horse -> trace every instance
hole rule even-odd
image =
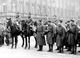
[[[17,48],[17,42],[19,41],[17,40],[18,38],[17,37],[22,33],[17,25],[18,25],[13,23],[13,25],[12,26],[10,26],[10,34],[11,34],[11,38],[12,38],[12,47],[11,48],[13,48],[13,46],[15,45],[15,48]],[[14,41],[15,40],[15,41]],[[15,44],[14,44],[15,43]]]
[[[28,47],[29,45],[28,49],[30,49],[30,37],[33,36],[34,36],[33,26],[32,28],[31,23],[30,25],[24,20],[23,19],[21,24],[22,26],[22,39],[23,41],[22,46],[23,48],[25,42],[25,50],[27,48],[27,44],[29,44]],[[38,44],[34,45],[37,46],[37,45]],[[27,41],[28,38],[28,43]],[[25,41],[24,42],[24,40],[25,40]]]

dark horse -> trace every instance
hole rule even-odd
[[[12,39],[12,47],[11,47],[12,49],[14,45],[15,45],[15,49],[17,46],[17,42],[18,42],[17,38],[19,34],[20,36],[21,32],[18,26],[16,25],[18,24],[12,24],[14,25],[10,26],[10,31]],[[14,42],[14,40],[15,40],[15,41]],[[15,43],[15,44],[14,44],[14,43]]]
[[[25,50],[27,48],[27,44],[29,44],[28,47],[29,50],[30,48],[30,37],[33,36],[34,32],[32,27],[28,24],[29,23],[24,20],[22,20],[22,41],[23,39],[22,48],[24,46],[24,42],[25,44]],[[27,41],[28,38],[28,43]],[[25,40],[25,42],[23,41]],[[36,45],[37,45],[37,44],[36,43]]]
[[[8,29],[12,39],[12,43],[10,44],[12,44],[11,48],[13,48],[14,45],[15,45],[15,49],[17,46],[17,41],[18,43],[17,38],[17,36],[20,35],[21,31],[20,32],[19,28],[17,24],[12,22],[11,18],[6,20],[10,20],[7,22],[7,29]],[[9,38],[7,41],[9,42]],[[14,40],[15,40],[15,41],[14,42]],[[8,44],[9,44],[9,43],[8,42]],[[15,43],[15,44],[14,44],[14,43]]]

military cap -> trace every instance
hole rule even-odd
[[[43,21],[41,20],[40,18],[39,22]]]
[[[59,22],[63,22],[64,21],[60,19]]]
[[[7,20],[11,20],[11,18],[6,18]]]
[[[71,21],[66,21],[65,24],[69,23]]]
[[[17,15],[16,18],[19,18],[19,15]]]
[[[72,19],[69,21],[74,22],[74,20]]]
[[[32,16],[28,16],[28,19],[32,18],[30,17]]]
[[[52,22],[50,20],[47,22]]]

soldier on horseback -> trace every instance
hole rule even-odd
[[[10,39],[9,41],[11,29],[10,27],[12,26],[12,22],[11,18],[6,18],[8,22],[7,21],[6,30],[5,34],[6,33],[5,35],[6,39],[5,41],[7,45],[8,47],[10,43]]]

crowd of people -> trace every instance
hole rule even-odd
[[[15,26],[17,26],[12,29],[11,28],[13,25],[13,23],[10,17],[10,20],[9,18],[6,26],[7,33],[6,31],[6,34],[4,31],[0,36],[0,41],[1,45],[5,45],[1,43],[5,42],[4,41],[4,36],[1,35],[4,35],[4,32],[5,34],[7,46],[11,43],[8,42],[10,41],[9,38],[10,40],[10,35],[13,37],[15,37],[16,41],[15,39],[15,48],[17,48],[17,36],[19,35],[23,36],[22,37],[23,39],[24,36],[21,35],[24,35],[25,33],[25,39],[27,37],[34,36],[35,38],[35,48],[39,47],[37,48],[39,48],[38,51],[42,51],[43,50],[43,46],[47,45],[46,44],[47,41],[47,43],[49,48],[48,52],[53,52],[53,50],[54,46],[53,48],[55,42],[57,47],[56,51],[57,49],[58,51],[58,53],[63,53],[64,51],[64,46],[66,50],[67,48],[67,51],[70,51],[72,55],[73,54],[76,54],[78,45],[80,48],[80,30],[79,25],[75,24],[75,21],[72,19],[65,22],[65,24],[63,24],[64,21],[60,19],[61,20],[57,20],[53,22],[49,20],[44,23],[43,24],[43,20],[40,19],[40,20],[34,22],[29,16],[28,19],[29,20],[20,20],[22,21],[18,20],[17,19],[14,23],[17,24],[13,26]],[[14,44],[13,43],[14,39],[12,39],[11,45],[12,43],[12,49]],[[16,35],[12,34],[16,31],[13,30],[17,30],[19,32],[14,34]],[[22,48],[24,44],[24,38],[23,41]],[[27,47],[27,43],[26,41],[26,45],[25,50]],[[54,22],[59,21],[56,23]],[[29,47],[30,50],[30,45]],[[23,21],[23,25],[22,23]],[[30,44],[30,40],[29,43]],[[32,33],[34,34],[31,34]],[[27,39],[26,40],[27,42]]]

